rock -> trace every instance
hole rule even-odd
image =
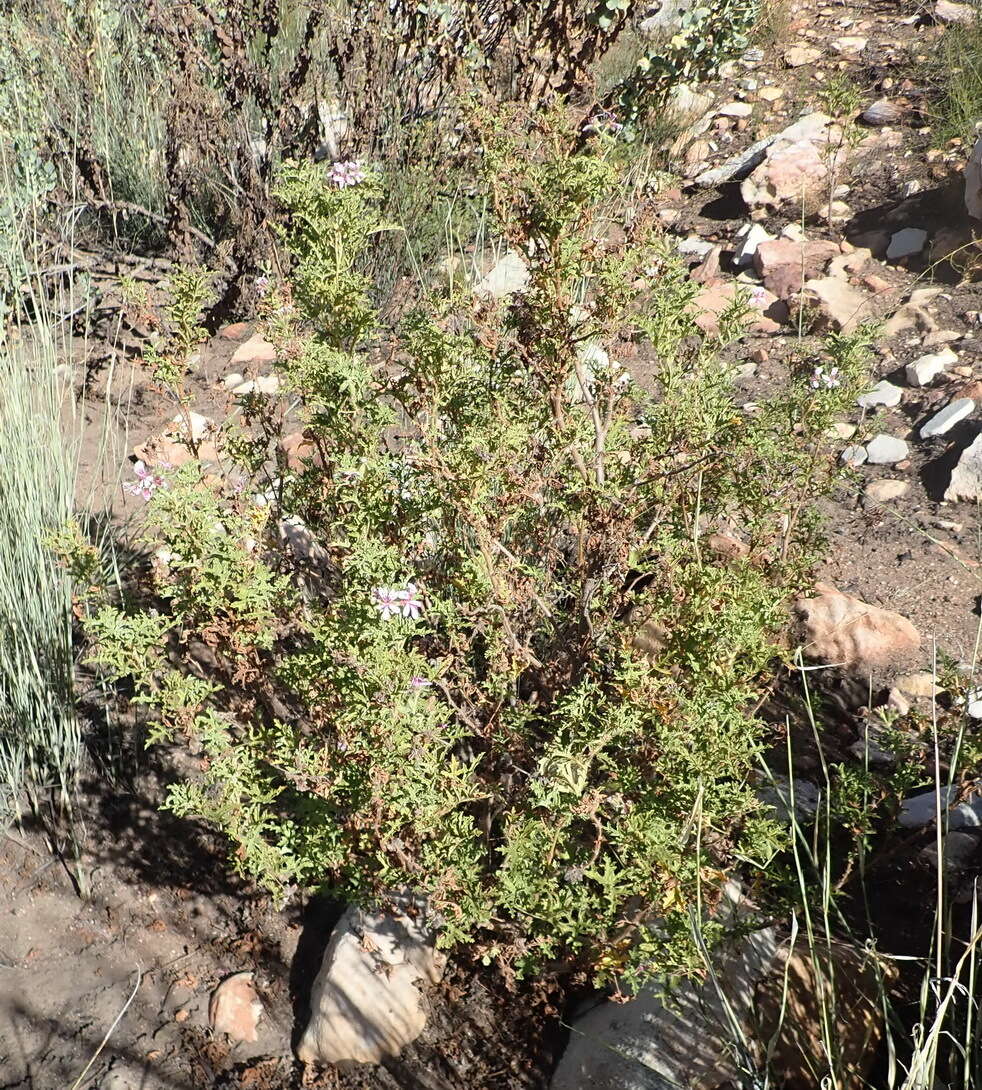
[[[665,982],[656,980],[626,1003],[601,1002],[575,1021],[570,1040],[550,1084],[552,1090],[715,1090],[719,1087],[744,1085],[745,1062],[734,1058],[733,1035],[738,1035],[751,1054],[745,1059],[757,1067],[771,1046],[772,1069],[787,1075],[787,1086],[815,1086],[814,1071],[825,1069],[820,998],[832,986],[823,969],[819,980],[804,942],[792,949],[789,941],[781,941],[775,928],[766,928],[734,942],[717,952],[714,978],[680,983],[665,1000]],[[860,951],[835,943],[830,948],[829,978],[834,974],[837,1001],[830,1031],[840,1052],[841,1069],[851,1074],[838,1083],[840,1090],[860,1090],[874,1058],[882,1030],[875,968]]]
[[[875,723],[864,722],[861,736],[849,748],[850,754],[858,761],[870,767],[888,769],[896,765],[897,758],[895,753],[882,745],[883,730]],[[889,705],[902,714],[907,714],[910,708],[904,697],[895,690],[890,691],[901,702],[899,706],[895,704]]]
[[[968,694],[966,706],[966,712],[972,718],[977,720],[982,718],[982,694],[977,690]]]
[[[978,849],[980,841],[977,834],[960,831],[953,831],[944,836],[942,843],[942,857],[944,870],[950,874],[960,872],[968,866],[969,861]],[[939,860],[936,841],[921,849],[919,857],[924,863],[933,869],[937,869]]]
[[[963,500],[974,501],[982,500],[982,433],[962,454],[952,473],[950,482],[943,499],[950,501],[959,501]]]
[[[720,185],[746,176],[765,159],[766,149],[776,140],[776,135],[769,135],[760,139],[749,147],[730,157],[717,167],[698,174],[694,180],[697,185],[708,187]],[[707,143],[706,155],[709,149]]]
[[[765,287],[779,298],[788,300],[801,289],[806,280],[819,276],[833,258],[840,255],[839,247],[835,243],[824,241],[798,242],[786,239],[759,242],[754,255],[754,265],[763,280]]]
[[[965,188],[964,195],[965,205],[969,215],[976,219],[982,219],[982,135],[976,141],[966,163],[965,172]]]
[[[254,380],[249,380],[241,382],[232,388],[232,393],[239,396],[245,396],[251,394],[271,395],[277,393],[280,387],[280,378],[276,375],[268,375],[266,376],[259,376]]]
[[[226,1033],[232,1040],[255,1042],[257,1038],[257,1024],[263,1012],[263,1005],[253,987],[253,972],[238,972],[228,977],[219,984],[212,993],[209,1004],[209,1022],[215,1033]]]
[[[946,434],[958,423],[972,415],[975,409],[975,402],[967,397],[953,401],[924,424],[920,430],[920,437],[926,439]]]
[[[696,325],[705,332],[713,335],[719,331],[718,320],[723,311],[731,304],[742,286],[731,281],[713,283],[705,287],[692,301],[691,308],[695,314]],[[772,312],[776,313],[777,297],[763,288],[757,288],[751,295],[750,304],[752,308],[759,312],[759,317],[751,322],[750,328],[755,332],[772,333],[780,329],[779,320],[770,316]]]
[[[935,823],[940,802],[942,820],[947,822],[947,827],[951,830],[982,826],[982,796],[972,793],[963,801],[952,807],[959,794],[959,788],[954,785],[943,785],[940,794],[934,789],[910,797],[902,802],[898,822],[904,828],[919,828]]]
[[[928,671],[919,671],[914,673],[901,676],[896,681],[896,687],[907,696],[914,698],[934,698],[943,691],[937,684],[935,675]]]
[[[791,68],[795,68],[813,64],[819,60],[821,56],[821,50],[813,47],[803,46],[793,46],[785,51],[784,56],[784,61],[787,66]]]
[[[902,393],[902,389],[885,380],[881,380],[867,393],[857,398],[857,406],[866,409],[872,409],[878,407],[894,407],[900,404]]]
[[[283,437],[277,446],[285,459],[288,469],[293,473],[301,472],[311,464],[320,464],[320,460],[314,443],[301,432],[294,432]]]
[[[149,437],[133,449],[133,456],[147,466],[176,468],[198,458],[201,462],[218,461],[217,439],[218,431],[213,420],[194,412],[188,412],[186,417],[182,414],[175,416],[161,434]]]
[[[934,331],[926,336],[923,341],[923,346],[929,348],[947,345],[960,340],[964,337],[964,333],[957,330],[942,330]]]
[[[806,281],[804,288],[813,298],[825,323],[834,330],[850,334],[863,321],[871,316],[871,297],[864,292],[838,277],[825,277]]]
[[[251,326],[247,323],[243,322],[237,322],[222,327],[219,331],[219,336],[225,339],[233,341],[240,341],[249,335]]]
[[[666,35],[670,36],[678,32],[681,28],[684,14],[693,6],[692,0],[661,0],[650,8],[638,25],[638,30],[643,37],[656,38]]]
[[[853,56],[862,52],[866,49],[868,42],[868,38],[857,36],[844,36],[834,39],[831,43],[834,50],[839,53],[844,55]]]
[[[809,658],[828,664],[836,664],[860,672],[888,665],[920,647],[920,636],[912,624],[897,613],[870,605],[851,595],[845,594],[828,585],[817,584],[817,597],[797,600],[795,609],[803,621],[803,651]]]
[[[875,465],[891,465],[904,460],[909,456],[909,446],[905,440],[881,433],[866,445],[866,449],[869,463]]]
[[[274,346],[259,334],[254,334],[237,348],[233,354],[230,362],[234,365],[247,365],[273,362],[276,358],[276,350]]]
[[[679,241],[677,246],[678,252],[684,256],[702,259],[714,248],[714,244],[695,236],[691,236]]]
[[[668,107],[676,120],[685,125],[691,125],[696,122],[712,109],[714,98],[711,93],[697,91],[689,84],[680,83],[673,86],[668,98]]]
[[[750,208],[779,208],[783,203],[793,202],[797,205],[819,203],[828,175],[827,153],[830,145],[841,145],[842,131],[827,114],[813,113],[800,119],[776,135],[765,149],[763,160],[741,184],[741,195]],[[843,166],[844,154],[839,153],[839,169]]]
[[[902,106],[885,98],[876,101],[866,108],[861,115],[863,120],[868,124],[876,126],[881,126],[897,124],[903,117],[906,112]]]
[[[928,236],[925,230],[918,228],[905,228],[892,235],[886,253],[887,260],[897,260],[920,253],[924,249]]]
[[[720,116],[739,119],[750,117],[753,112],[753,108],[751,104],[744,102],[732,102],[721,106],[716,112]]]
[[[978,9],[974,4],[954,2],[954,0],[936,0],[934,11],[935,17],[939,22],[948,24],[957,23],[972,25],[978,21]]]
[[[312,990],[310,1019],[296,1053],[304,1064],[330,1064],[348,1060],[364,1063],[377,1063],[387,1056],[394,1056],[420,1035],[426,1023],[426,1009],[420,984],[436,984],[442,977],[447,959],[435,949],[424,923],[403,914],[371,914],[350,906],[333,932]]]
[[[502,299],[512,294],[524,291],[528,284],[529,274],[527,263],[517,251],[509,250],[496,261],[490,269],[474,286],[474,294],[481,298]]]
[[[905,373],[907,380],[912,386],[921,387],[928,385],[949,366],[958,361],[958,355],[951,349],[945,346],[940,352],[924,355],[905,367]]]
[[[736,267],[744,267],[754,262],[756,253],[760,244],[771,241],[772,237],[760,224],[747,224],[737,232],[737,237],[740,241],[735,251],[733,260]]]
[[[769,782],[765,781],[756,791],[759,800],[774,810],[777,820],[786,825],[790,825],[792,820],[792,801],[794,817],[800,824],[812,820],[817,813],[821,795],[819,787],[811,781],[796,778],[792,781],[789,777],[771,772]]]
[[[837,421],[832,424],[829,432],[830,438],[847,440],[853,438],[857,431],[857,425],[847,422]]]
[[[842,452],[839,459],[845,464],[851,467],[856,468],[866,463],[868,456],[866,449],[860,445],[852,445],[846,447]]]
[[[768,85],[759,89],[757,93],[758,98],[766,102],[772,103],[780,100],[784,95],[784,89],[780,87],[772,85]]]
[[[864,503],[886,503],[902,497],[908,492],[910,487],[909,482],[905,481],[886,478],[870,482],[867,486],[864,493]]]
[[[890,336],[909,329],[918,329],[924,332],[932,332],[937,329],[937,324],[926,309],[926,304],[942,292],[940,287],[919,288],[912,292],[908,300],[885,324],[883,328],[884,335]]]

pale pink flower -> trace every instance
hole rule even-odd
[[[362,183],[365,179],[365,173],[359,161],[355,160],[335,162],[332,166],[329,176],[331,182],[338,188],[345,188]]]
[[[163,477],[145,465],[144,461],[137,461],[134,466],[134,473],[137,479],[131,482],[124,482],[123,489],[132,495],[139,496],[148,501],[157,489],[166,487],[166,483]]]
[[[375,588],[372,593],[375,605],[378,610],[383,621],[387,621],[401,614],[401,592],[396,588],[381,586]]]
[[[400,591],[400,608],[403,617],[414,620],[418,620],[423,610],[424,606],[417,587],[414,583],[409,583],[404,591]]]

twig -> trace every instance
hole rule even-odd
[[[112,1033],[128,1009],[136,995],[143,978],[143,974],[139,967],[136,967],[136,981],[132,991],[126,1002],[112,1023],[98,1047],[86,1066],[73,1084],[70,1090],[77,1090],[107,1043]]]
[[[122,213],[137,214],[165,226],[169,225],[168,217],[131,202],[119,201],[96,201],[92,200],[79,203],[73,206],[78,209],[86,208],[113,213]],[[216,249],[218,244],[208,236],[198,229],[192,226],[187,226],[186,231],[211,249]]]

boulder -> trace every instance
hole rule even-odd
[[[719,316],[732,304],[743,285],[732,281],[719,281],[707,285],[693,300],[691,305],[697,326],[709,334],[719,333]],[[750,306],[758,313],[758,317],[750,319],[750,330],[762,333],[772,333],[780,330],[780,323],[786,315],[786,309],[774,294],[761,287],[755,287],[750,291]]]
[[[763,160],[741,184],[741,195],[750,208],[778,208],[786,204],[813,206],[821,202],[828,183],[830,151],[835,151],[842,160],[842,131],[829,116],[821,113],[813,113],[805,116],[778,134],[766,149]]]
[[[982,433],[962,454],[952,473],[950,482],[943,498],[948,501],[982,501]]]
[[[627,1003],[602,1003],[574,1021],[570,1041],[553,1077],[550,1090],[715,1090],[744,1085],[745,1066],[734,1057],[734,1035],[742,1036],[754,1065],[763,1067],[769,1045],[774,1042],[770,1068],[782,1086],[816,1086],[828,1068],[823,1045],[821,999],[835,983],[834,1026],[830,1029],[842,1053],[836,1085],[843,1090],[860,1090],[871,1067],[882,1030],[874,965],[860,951],[836,943],[817,969],[802,943],[793,949],[772,927],[752,933],[721,952],[715,967],[719,988],[711,978],[682,984],[666,994],[664,981],[655,981]]]
[[[333,932],[311,992],[311,1016],[296,1053],[304,1064],[328,1064],[346,1061],[378,1063],[388,1056],[394,1056],[421,1034],[428,1016],[422,987],[440,982],[445,968],[446,956],[436,950],[421,905],[406,906],[406,912],[371,913],[349,906]]]
[[[895,612],[875,607],[825,584],[818,584],[816,597],[799,599],[794,607],[802,621],[803,651],[807,657],[831,665],[839,665],[860,673],[889,665],[917,650],[920,645],[920,635],[909,621]]]

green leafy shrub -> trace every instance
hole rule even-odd
[[[406,886],[426,894],[439,914],[443,944],[467,943],[521,972],[574,964],[605,980],[616,973],[693,967],[689,914],[711,904],[736,859],[764,859],[779,836],[747,784],[763,730],[750,711],[768,675],[787,595],[799,585],[816,538],[807,507],[830,475],[823,433],[855,392],[861,353],[855,341],[832,341],[833,359],[795,379],[791,393],[746,413],[735,407],[720,349],[742,326],[743,300],[722,317],[723,337],[704,336],[694,323],[693,285],[654,229],[653,209],[624,204],[605,141],[576,152],[580,131],[559,113],[531,120],[516,112],[477,125],[494,228],[528,264],[527,288],[505,300],[436,294],[390,329],[372,311],[361,263],[380,230],[381,181],[369,172],[359,184],[337,189],[313,163],[285,167],[277,191],[289,215],[282,239],[294,262],[292,281],[275,286],[266,302],[266,332],[277,343],[282,380],[304,415],[303,443],[286,458],[281,403],[252,397],[245,406],[251,427],[226,436],[238,466],[217,482],[193,462],[164,478],[148,503],[149,539],[158,546],[154,605],[131,612],[104,607],[90,624],[98,659],[112,674],[133,676],[137,699],[156,708],[156,739],[191,740],[204,754],[202,777],[172,787],[169,804],[177,813],[204,817],[230,835],[235,866],[282,894],[298,882],[368,901]],[[641,388],[611,356],[643,350],[655,363],[651,388]],[[187,665],[191,639],[211,649],[207,677]]]

